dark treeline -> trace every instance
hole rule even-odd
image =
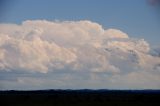
[[[0,105],[3,106],[92,106],[107,106],[105,105],[114,106],[153,106],[160,105],[160,90],[89,90],[85,89],[83,90],[47,90],[27,91],[13,91],[15,90],[7,91],[0,91]]]

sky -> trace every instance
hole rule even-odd
[[[96,22],[100,24],[105,28],[118,28],[124,31],[134,37],[140,38],[144,38],[148,41],[153,44],[159,44],[160,35],[160,31],[159,29],[160,25],[159,22],[159,18],[157,10],[148,4],[147,0],[98,0],[100,1],[94,0],[11,0],[3,0],[5,1],[1,3],[2,7],[1,7],[3,11],[1,11],[2,16],[0,20],[2,23],[5,22],[10,23],[8,22],[15,23],[21,23],[22,21],[29,20],[43,19],[48,20],[90,20]]]
[[[0,5],[0,89],[4,90],[9,89],[71,89],[83,89],[87,88],[92,89],[160,89],[160,45],[159,41],[160,37],[159,6],[150,3],[146,0],[1,0]]]

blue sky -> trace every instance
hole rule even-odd
[[[160,89],[160,30],[160,20],[159,7],[151,5],[145,0],[0,0],[0,89],[55,89],[107,89]]]
[[[153,45],[157,45],[160,44],[159,42],[160,36],[160,24],[158,18],[158,13],[156,9],[148,4],[146,0],[4,0],[1,4],[1,13],[0,22],[3,23],[20,23],[26,20],[34,20],[38,19],[53,20],[90,20],[96,22],[100,24],[105,28],[116,28],[121,30],[127,33],[130,37],[143,38]]]

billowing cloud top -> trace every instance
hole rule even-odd
[[[148,43],[143,39],[137,39],[129,38],[127,34],[119,30],[115,29],[103,29],[101,25],[90,21],[68,21],[58,22],[60,21],[53,22],[42,20],[37,20],[35,21],[24,21],[21,25],[13,24],[0,24],[0,72],[1,76],[0,81],[0,89],[30,89],[53,88],[115,88],[119,89],[124,88],[140,88],[153,89],[160,88],[160,59],[159,55],[154,55],[150,52],[151,49]],[[154,54],[158,54],[158,51],[154,51]]]

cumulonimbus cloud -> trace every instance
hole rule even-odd
[[[66,73],[67,77],[69,73],[69,79],[72,80],[79,74],[82,74],[82,80],[84,76],[83,72],[89,75],[88,83],[97,82],[98,86],[103,85],[103,81],[107,81],[106,87],[118,85],[124,82],[124,88],[132,85],[137,87],[143,88],[145,84],[151,83],[153,82],[155,86],[152,85],[151,87],[156,88],[160,88],[159,78],[158,75],[160,75],[160,57],[156,55],[152,55],[150,52],[151,49],[149,44],[143,39],[137,39],[131,38],[125,33],[119,30],[115,29],[103,29],[101,25],[90,21],[65,21],[61,22],[57,21],[33,20],[35,21],[28,20],[19,25],[17,24],[0,24],[0,73],[9,72],[13,73],[16,72],[37,74],[36,73],[43,74],[41,73],[49,74],[51,73],[55,75],[58,73]],[[22,80],[29,81],[24,78],[21,79],[17,77],[18,81],[22,82]],[[49,82],[55,80],[53,77],[52,79],[43,81]],[[139,83],[135,78],[137,77],[137,79],[143,81]],[[106,74],[106,77],[102,76],[101,73]],[[64,77],[61,79],[57,79],[57,81],[61,81]],[[82,82],[78,78],[77,81]],[[81,84],[85,87],[85,83]],[[61,82],[67,81],[66,79]],[[71,74],[73,73],[79,73],[77,74]]]

